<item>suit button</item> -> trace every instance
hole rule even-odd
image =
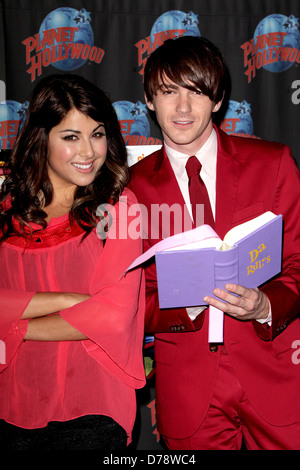
[[[174,331],[172,332],[176,331],[176,332],[185,330],[186,329],[185,325],[181,324],[182,325],[173,325],[169,327],[170,331]]]
[[[285,331],[283,330],[286,329],[288,325],[288,322],[285,322],[281,324],[277,329],[278,333],[279,332]]]
[[[215,344],[210,344],[209,346],[209,350],[212,352],[217,352],[218,350],[218,346]]]

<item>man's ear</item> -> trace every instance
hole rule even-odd
[[[152,111],[154,111],[154,107],[152,102],[148,100],[145,93],[144,92],[144,96],[147,107]]]
[[[219,110],[221,107],[223,100],[223,99],[221,100],[217,103],[214,105],[213,112],[215,112],[219,111]]]
[[[221,100],[217,103],[214,105],[213,112],[216,112],[220,110],[218,109],[220,109],[223,102],[224,97],[224,93],[223,96]]]

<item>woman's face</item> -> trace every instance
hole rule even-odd
[[[76,109],[72,109],[60,123],[51,129],[48,138],[48,174],[53,186],[54,191],[63,189],[74,190],[79,186],[86,186],[93,182],[97,173],[102,166],[105,160],[107,152],[107,142],[104,125],[103,123],[95,121],[89,117],[83,114]]]

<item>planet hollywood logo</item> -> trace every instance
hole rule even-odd
[[[25,115],[28,108],[28,102],[22,103],[12,100],[6,100],[1,102],[0,103],[0,150],[10,150],[12,149],[23,120]]]
[[[123,100],[112,103],[116,112],[120,127],[123,138],[127,146],[140,145],[157,145],[161,144],[161,140],[151,137],[150,136],[150,125],[147,116],[147,106],[139,101],[135,103]]]
[[[198,21],[197,16],[191,11],[187,13],[176,10],[171,10],[161,15],[155,22],[152,28],[150,35],[144,39],[142,39],[134,45],[138,48],[138,61],[139,73],[143,76],[145,64],[149,55],[160,46],[168,39],[174,39],[185,35],[194,36],[200,36],[200,32],[198,28]]]
[[[248,77],[248,84],[256,75],[256,71],[261,68],[271,72],[278,73],[282,72],[288,69],[295,63],[300,63],[300,44],[299,19],[293,15],[287,16],[280,14],[271,14],[263,19],[258,25],[255,30],[253,39],[245,43],[241,47],[244,52],[244,67],[246,67],[245,75]]]
[[[94,45],[94,37],[91,25],[91,20],[90,13],[84,9],[78,10],[66,7],[61,7],[49,13],[44,19],[37,34],[29,37],[22,42],[26,48],[26,65],[29,66],[27,70],[31,77],[31,82],[33,82],[37,76],[41,76],[42,68],[51,65],[59,70],[68,71],[76,70],[81,67],[88,61],[99,64],[102,60],[104,55],[104,50]]]
[[[245,100],[238,102],[233,100],[229,100],[227,109],[224,117],[220,125],[220,128],[229,135],[233,135],[243,137],[260,138],[253,135],[253,123],[251,115],[251,104]]]

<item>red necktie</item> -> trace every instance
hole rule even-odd
[[[196,156],[191,156],[188,160],[186,164],[186,168],[189,179],[189,191],[194,223],[196,225],[200,225],[200,220],[197,221],[196,212],[196,204],[204,204],[204,223],[210,225],[213,229],[214,225],[214,220],[208,195],[206,187],[201,177],[200,176],[201,164]],[[201,215],[201,210],[198,216]]]

